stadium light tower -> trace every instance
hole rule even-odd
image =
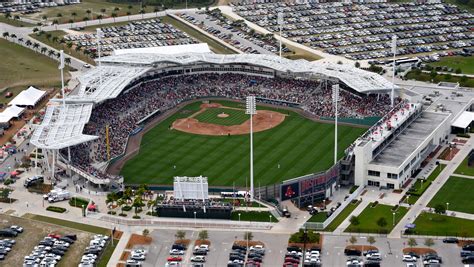
[[[397,47],[397,37],[398,36],[394,35],[392,37],[392,46],[393,60],[392,65],[393,69],[392,76],[392,81],[391,100],[391,106],[393,109],[394,103],[394,99],[395,81],[395,67],[396,69],[395,59]]]
[[[96,29],[97,33],[97,44],[98,54],[99,64],[99,68],[101,65],[101,60],[100,62],[101,56],[101,46],[100,44],[103,33],[100,28],[98,28]],[[100,84],[102,84],[102,73],[100,70]]]
[[[282,52],[282,40],[281,42],[282,34],[282,26],[284,21],[283,17],[283,13],[281,12],[278,13],[277,21],[279,25],[279,50],[280,62],[281,64]]]
[[[60,50],[60,64],[58,68],[60,69],[61,75],[61,86],[62,100],[64,112],[66,111],[66,103],[65,99],[66,95],[65,95],[64,76],[65,58],[63,50]],[[68,147],[68,158],[69,164],[71,161],[71,156],[70,147]]]
[[[256,103],[255,96],[247,96],[246,101],[246,114],[250,114],[250,191],[251,199],[250,199],[253,203],[254,199],[254,188],[253,157],[253,117],[256,113]]]
[[[339,86],[340,85],[336,84],[332,86],[332,90],[333,90],[332,94],[335,110],[335,128],[334,147],[334,164],[338,163],[337,162],[337,153],[338,133],[338,111],[339,91]]]

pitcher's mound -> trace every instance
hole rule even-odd
[[[221,113],[216,116],[220,118],[225,118],[229,117],[229,114],[223,113]]]

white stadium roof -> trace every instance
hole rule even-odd
[[[52,105],[48,106],[42,122],[36,129],[31,139],[31,143],[37,147],[48,149],[59,149],[79,144],[97,139],[97,136],[85,135],[82,133],[85,125],[89,120],[92,111],[93,103],[89,103],[87,104],[69,104],[64,108],[63,104]]]
[[[96,139],[98,137],[82,134],[84,126],[89,120],[93,105],[118,96],[134,79],[138,79],[147,72],[162,68],[204,63],[217,64],[245,64],[269,68],[282,72],[291,72],[303,75],[315,74],[337,79],[357,92],[365,93],[391,90],[392,84],[380,75],[362,70],[352,66],[317,62],[311,62],[304,60],[291,60],[271,55],[239,54],[233,55],[221,55],[210,53],[207,45],[193,45],[173,46],[161,48],[131,49],[115,51],[115,55],[101,58],[101,65],[90,70],[79,78],[80,86],[77,94],[65,97],[67,104],[65,110],[62,105],[49,106],[42,123],[34,132],[31,143],[40,148],[53,149],[60,149]]]

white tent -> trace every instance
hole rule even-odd
[[[21,92],[11,101],[10,101],[9,105],[26,106],[35,106],[43,97],[46,93],[46,92],[35,88],[31,86],[28,89]]]
[[[454,122],[452,125],[452,126],[465,129],[466,128],[471,124],[474,119],[474,112],[464,111]]]
[[[13,118],[17,118],[24,112],[24,108],[23,108],[16,106],[9,106],[11,107],[7,107],[1,114],[0,112],[0,123],[7,123]]]

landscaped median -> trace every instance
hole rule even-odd
[[[244,221],[263,222],[278,222],[278,218],[277,220],[269,211],[245,211],[237,210],[232,212],[231,216],[231,220],[238,221]]]
[[[414,222],[416,228],[412,230],[406,230],[405,234],[421,235],[442,236],[474,237],[474,220],[463,219],[450,216],[433,213],[423,212],[418,216]]]
[[[415,182],[408,191],[406,196],[405,197],[407,203],[411,205],[416,203],[416,202],[419,198],[428,188],[431,184],[439,175],[444,169],[447,166],[444,164],[439,164],[431,173],[426,179],[417,179]]]
[[[378,233],[382,234],[386,234],[390,232],[393,228],[401,219],[407,212],[409,210],[407,208],[399,206],[392,206],[380,204],[376,202],[372,202],[365,208],[359,216],[354,216],[350,218],[351,223],[348,228],[345,229],[345,232]]]

